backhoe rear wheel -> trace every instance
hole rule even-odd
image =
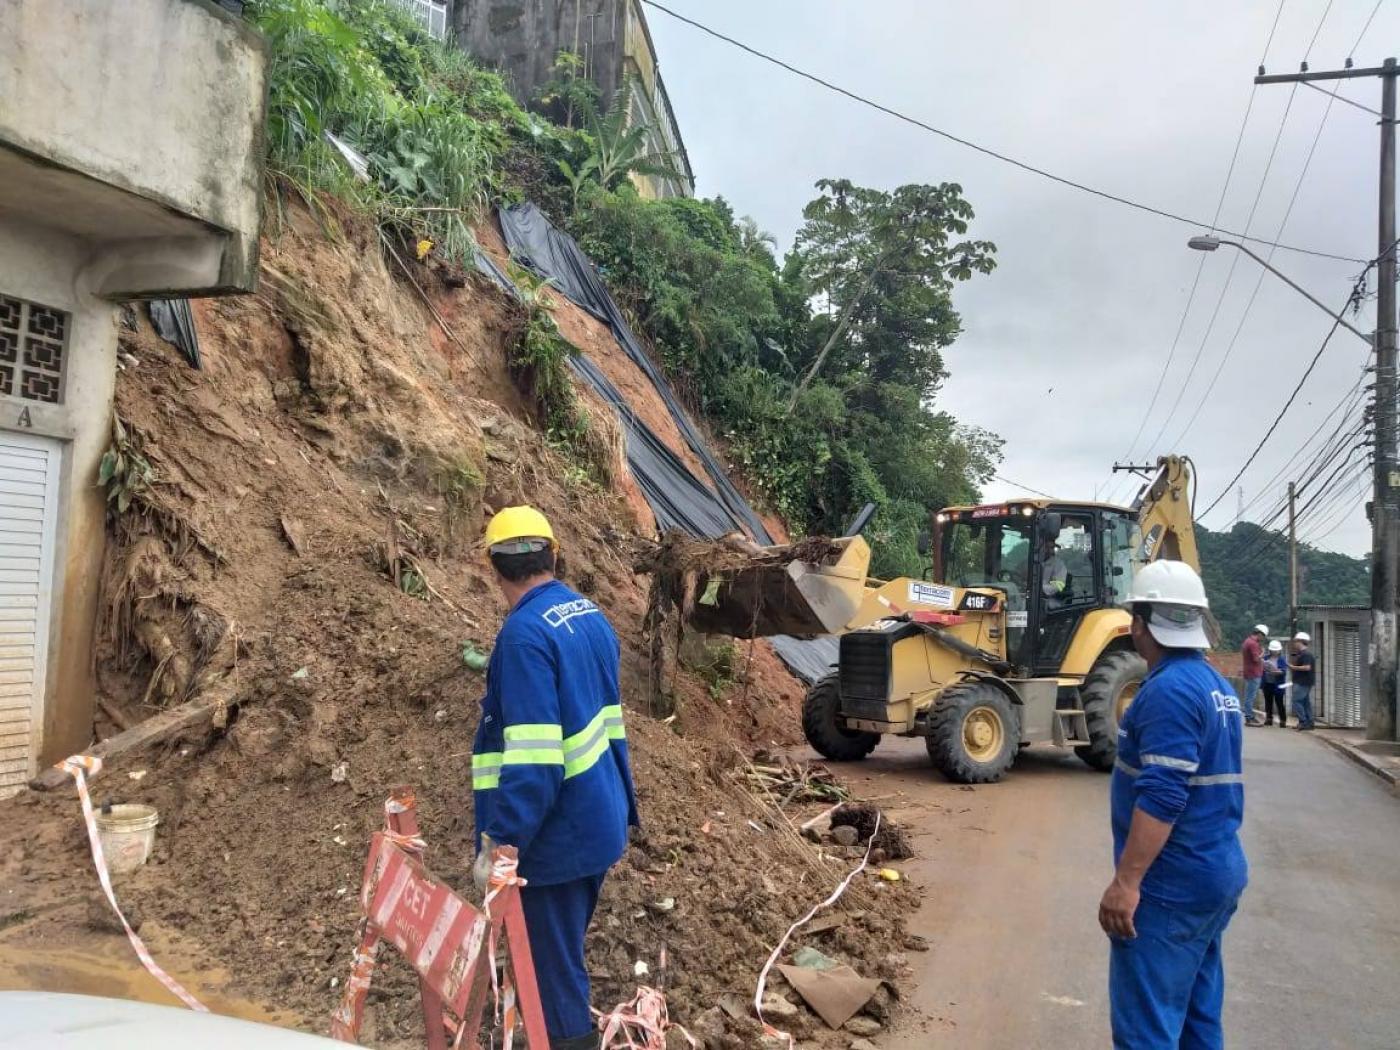
[[[880,734],[847,729],[840,721],[841,700],[838,674],[833,673],[817,682],[810,690],[804,702],[802,723],[805,736],[811,746],[827,759],[838,761],[858,761],[868,756],[878,743]]]
[[[990,783],[1001,779],[1010,767],[1019,749],[1020,737],[1019,712],[1003,691],[989,682],[971,681],[949,687],[939,696],[930,715],[926,746],[933,765],[950,780],[961,783]]]
[[[1112,771],[1117,755],[1117,738],[1119,721],[1134,698],[1147,673],[1147,663],[1134,652],[1120,650],[1102,655],[1085,680],[1080,692],[1090,743],[1075,748],[1076,755],[1092,768],[1101,771]]]

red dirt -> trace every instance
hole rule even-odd
[[[468,754],[482,682],[462,667],[461,644],[488,645],[505,609],[471,543],[488,509],[528,499],[548,512],[561,536],[569,581],[601,604],[622,638],[624,695],[645,827],[608,884],[589,944],[598,1005],[629,996],[638,959],[655,966],[663,942],[672,958],[667,987],[674,1018],[690,1022],[728,993],[750,997],[758,968],[789,922],[827,892],[851,862],[805,845],[773,806],[747,796],[735,774],[742,752],[794,742],[801,689],[762,642],[754,647],[750,672],[713,699],[704,683],[683,672],[673,684],[678,715],[665,725],[636,709],[647,682],[641,626],[647,581],[632,577],[629,544],[641,529],[627,500],[582,479],[542,441],[505,376],[503,348],[520,326],[516,308],[483,279],[452,289],[431,269],[408,263],[455,338],[445,335],[410,285],[385,265],[375,233],[351,221],[332,239],[304,211],[289,209],[289,225],[263,242],[261,291],[254,297],[197,304],[205,370],[194,372],[142,322],[122,342],[137,363],[118,374],[117,409],[156,471],[158,484],[111,526],[97,664],[101,694],[136,719],[189,696],[224,695],[238,716],[228,730],[200,729],[153,751],[113,762],[95,794],[157,805],[162,819],[153,862],[120,882],[119,896],[156,928],[177,930],[199,968],[233,975],[224,991],[322,1032],[348,970],[355,926],[355,890],[369,832],[380,824],[382,799],[396,783],[417,786],[431,866],[459,885],[465,880],[471,828]],[[114,934],[94,931],[88,911],[96,886],[71,792],[0,802],[0,954],[88,948]],[[851,920],[818,945],[864,972],[888,976],[913,891],[866,879],[850,891]],[[412,983],[402,965],[390,965],[371,998],[370,1044],[407,1047],[422,1039]],[[422,568],[434,592],[427,601],[399,590],[383,566],[392,533]],[[735,1020],[714,1046],[756,1046],[752,1024]],[[819,1024],[803,1013],[795,1028],[814,1034]],[[451,481],[479,475],[479,487],[453,488]],[[162,645],[180,657],[161,664]],[[285,532],[302,535],[298,554]]]

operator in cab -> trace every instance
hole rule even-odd
[[[1125,604],[1132,610],[1131,635],[1135,647],[1149,665],[1148,676],[1122,719],[1111,788],[1115,875],[1100,901],[1099,923],[1110,939],[1110,1004],[1114,1047],[1126,1050],[1215,1050],[1224,1046],[1222,938],[1248,880],[1248,865],[1238,834],[1244,810],[1242,763],[1243,716],[1232,686],[1204,659],[1209,643],[1203,624],[1208,602],[1200,576],[1185,563],[1160,559],[1138,571]]]
[[[1064,600],[1069,578],[1068,565],[1058,550],[1055,537],[1046,537],[1042,540],[1040,554],[1042,563],[1041,586],[1043,596],[1056,602]]]

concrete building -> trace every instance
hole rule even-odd
[[[1313,701],[1315,718],[1334,726],[1349,728],[1365,728],[1369,713],[1370,693],[1369,654],[1371,631],[1371,612],[1367,606],[1315,606],[1298,607],[1299,628],[1310,635],[1317,663]]]
[[[246,23],[208,0],[0,0],[0,793],[12,791],[37,769],[90,743],[94,703],[93,634],[105,537],[105,495],[97,483],[98,464],[110,441],[119,303],[132,298],[246,292],[255,286],[261,201],[266,52],[261,38]]]
[[[676,177],[637,176],[634,180],[645,197],[691,196],[694,192],[694,177],[674,113],[661,76],[656,51],[640,0],[456,0],[452,23],[458,44],[477,58],[501,70],[517,100],[527,104],[538,88],[553,78],[558,53],[571,52],[581,57],[585,74],[599,89],[606,104],[631,77],[633,85],[627,101],[631,123],[647,126],[652,154],[669,158],[676,170]]]

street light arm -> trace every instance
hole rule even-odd
[[[1344,312],[1334,312],[1324,303],[1242,243],[1228,240],[1218,240],[1219,244],[1232,246],[1249,256],[1306,298],[1334,320],[1360,338],[1369,346],[1374,347],[1374,340],[1372,336],[1361,331],[1345,319]]]

